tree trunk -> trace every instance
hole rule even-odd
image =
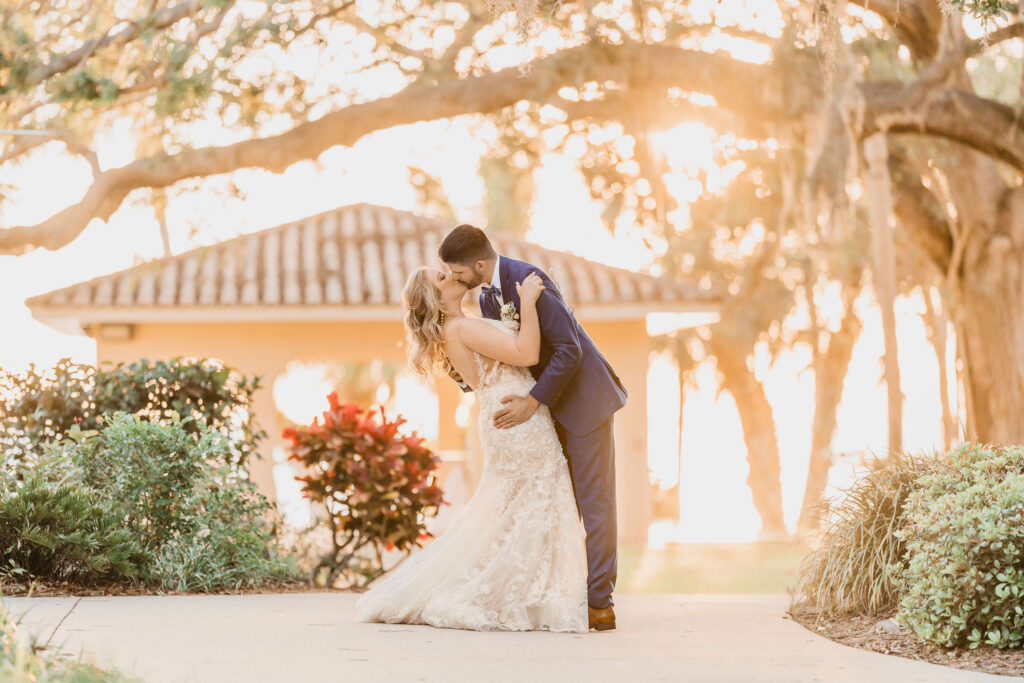
[[[872,230],[873,284],[881,311],[884,336],[884,368],[887,391],[888,415],[888,446],[890,451],[902,451],[902,403],[903,399],[900,383],[894,309],[896,291],[895,258],[892,235],[892,205],[891,183],[888,166],[888,152],[885,134],[877,133],[864,140],[865,155],[868,163],[869,210]]]
[[[955,419],[949,397],[949,380],[946,360],[948,345],[948,317],[944,309],[936,308],[933,304],[931,296],[932,292],[932,287],[924,287],[923,294],[925,305],[925,320],[928,337],[933,346],[938,362],[938,373],[943,431],[943,450],[948,452],[957,440],[957,432]]]
[[[976,441],[1015,444],[1024,443],[1024,421],[1021,416],[1024,399],[1024,286],[1024,190],[1019,186],[1008,186],[994,158],[954,144],[955,155],[937,166],[946,177],[949,199],[955,207],[955,219],[950,224],[953,240],[951,253],[945,268],[948,282],[955,295],[951,310],[955,325],[958,354],[964,362],[964,392],[967,411],[966,438]],[[966,92],[972,91],[972,82],[964,67],[953,73],[952,86]],[[956,24],[950,26],[954,43],[966,41],[962,28]],[[978,118],[977,123],[982,128],[986,123]]]
[[[762,522],[760,538],[766,540],[788,538],[783,516],[779,453],[773,412],[762,385],[747,366],[745,354],[732,348],[725,348],[712,337],[710,341],[722,379],[723,387],[733,396],[741,422],[746,446],[749,473],[746,481],[752,493],[753,502]]]
[[[1024,395],[1024,227],[1024,191],[1019,187],[1005,191],[995,229],[983,240],[977,238],[965,252],[958,310],[958,344],[962,344],[967,364],[967,386],[970,404],[971,430],[979,441],[1012,444],[1024,444],[1024,420],[1022,414]]]
[[[819,528],[821,522],[819,505],[825,490],[833,457],[831,446],[837,420],[837,409],[841,399],[844,381],[852,355],[853,348],[860,334],[861,322],[849,305],[839,330],[830,336],[828,348],[823,352],[815,351],[814,363],[815,383],[815,406],[812,424],[812,440],[808,472],[801,511],[798,522],[798,535],[813,533]]]
[[[166,212],[168,201],[167,194],[164,189],[155,189],[153,193],[152,203],[158,223],[164,254],[162,255],[167,258],[173,255],[171,250],[168,226],[166,218]]]

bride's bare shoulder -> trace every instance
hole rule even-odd
[[[479,319],[467,317],[459,317],[448,322],[443,328],[442,333],[446,341],[462,341],[462,336],[465,331],[474,329],[473,324],[479,322]]]
[[[444,327],[446,331],[450,330],[454,332],[467,329],[476,328],[487,325],[486,319],[468,316],[463,316],[452,320]]]
[[[504,337],[500,333],[497,325],[492,324],[496,322],[485,318],[463,317],[446,324],[444,331],[445,342],[459,344],[473,348],[477,348],[480,344],[495,340],[499,336]]]

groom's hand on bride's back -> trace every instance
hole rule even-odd
[[[493,423],[496,428],[503,429],[512,427],[527,421],[535,412],[540,404],[532,395],[523,396],[507,395],[500,400],[505,407],[493,415]]]

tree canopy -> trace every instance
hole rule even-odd
[[[826,73],[807,7],[781,5],[779,35],[772,36],[738,25],[694,2],[562,2],[542,7],[532,26],[524,28],[514,12],[492,12],[484,2],[428,2],[412,0],[383,5],[371,1],[118,3],[80,1],[8,6],[0,34],[0,111],[5,128],[45,134],[5,137],[0,163],[8,163],[37,146],[56,141],[91,164],[94,181],[82,200],[36,225],[6,226],[0,233],[0,254],[61,247],[79,234],[92,219],[107,219],[134,189],[169,187],[181,181],[255,166],[278,172],[298,161],[313,158],[334,145],[350,145],[368,133],[403,124],[473,114],[500,114],[519,102],[531,102],[572,127],[639,116],[658,127],[699,119],[752,138],[772,137],[805,123],[828,102]],[[1016,134],[1022,123],[1012,105],[953,86],[949,74],[988,47],[1021,34],[1017,23],[1000,28],[981,40],[960,39],[938,52],[944,15],[932,0],[862,2],[885,21],[922,67],[906,78],[860,81],[846,95],[857,118],[851,132],[859,138],[880,130],[930,135],[961,143],[1019,169],[1024,168],[1024,136]],[[100,168],[92,145],[98,132],[127,115],[139,140],[135,160],[120,167]],[[709,46],[723,36],[768,46],[772,60],[755,64]],[[197,145],[194,123],[212,116],[230,130],[234,143]],[[989,1],[968,4],[965,9],[991,10]],[[503,3],[528,13],[529,3]],[[516,27],[530,36],[517,42]]]

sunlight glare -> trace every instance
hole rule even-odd
[[[333,382],[329,379],[326,367],[321,363],[292,362],[287,365],[285,371],[275,379],[272,392],[274,402],[279,411],[291,422],[302,425],[308,425],[329,408],[327,396],[333,389]]]
[[[439,404],[436,394],[430,386],[421,380],[419,376],[407,368],[403,368],[395,378],[395,389],[391,402],[386,408],[386,412],[391,419],[401,415],[407,422],[401,428],[402,434],[410,434],[415,431],[418,435],[426,439],[434,447],[439,435]]]

